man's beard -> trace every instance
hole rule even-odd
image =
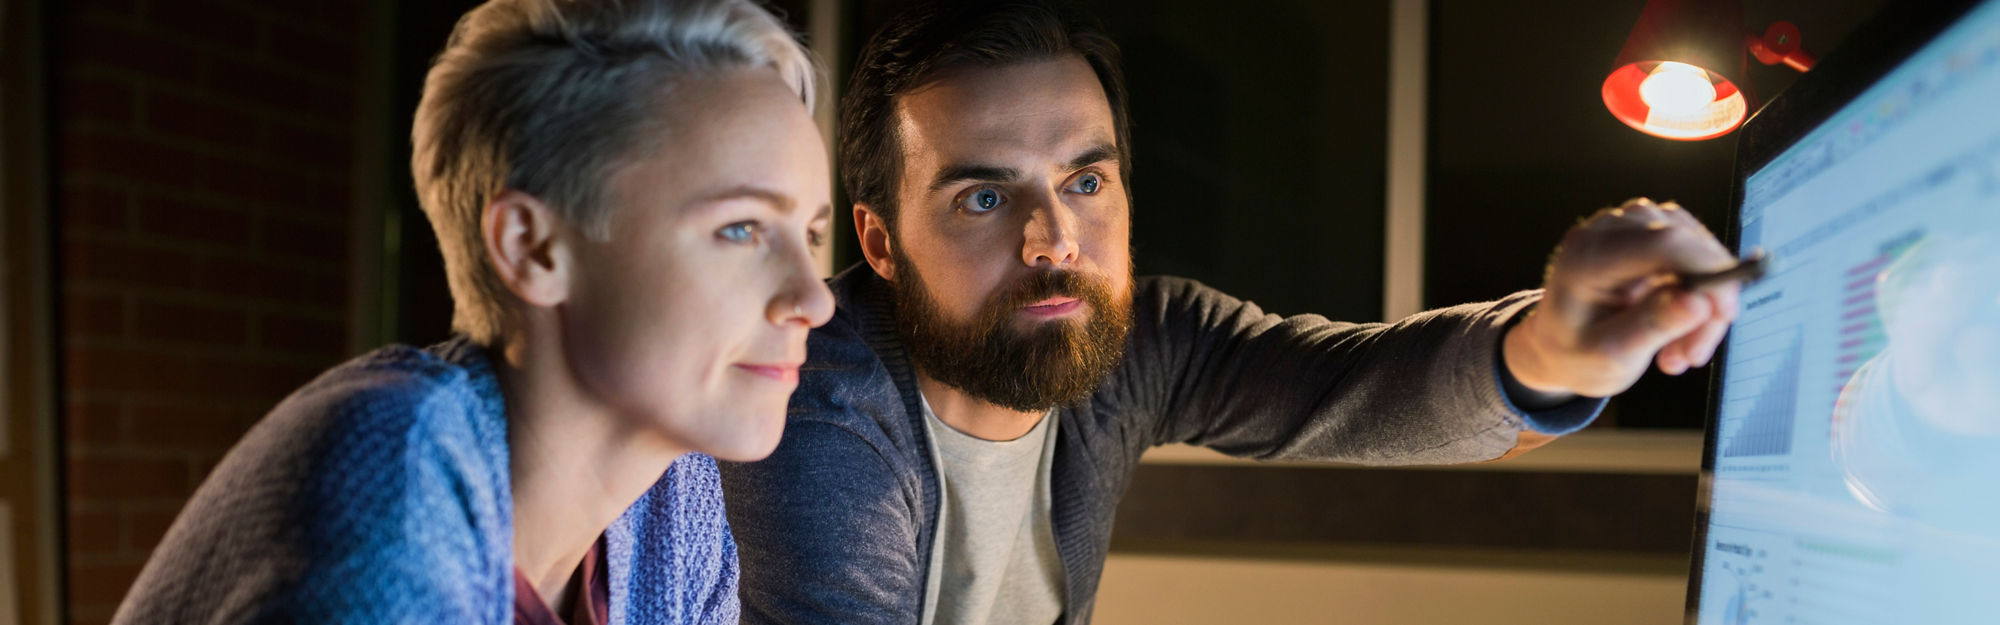
[[[1042,271],[994,292],[968,322],[948,320],[911,264],[899,255],[895,258],[901,279],[894,281],[901,338],[915,366],[929,377],[978,399],[1016,411],[1034,412],[1079,401],[1094,391],[1122,359],[1131,325],[1130,293],[1114,294],[1105,283],[1072,271]],[[1025,306],[1053,297],[1075,297],[1088,306],[1088,320],[1062,319],[1041,322],[1026,330],[1016,328],[1015,315]]]

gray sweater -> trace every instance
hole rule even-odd
[[[1299,459],[1379,465],[1455,463],[1492,459],[1512,448],[1521,429],[1560,434],[1584,427],[1604,402],[1583,398],[1532,415],[1514,408],[1502,391],[1498,341],[1507,327],[1540,298],[1536,292],[1422,313],[1393,324],[1340,324],[1312,314],[1281,318],[1189,279],[1151,277],[1135,283],[1133,329],[1123,362],[1091,397],[1053,412],[1061,420],[1051,480],[1053,528],[1067,583],[1064,623],[1088,624],[1107,552],[1116,504],[1148,447],[1186,442],[1253,459]],[[829,324],[813,331],[782,441],[771,457],[758,463],[722,465],[727,512],[739,545],[744,623],[916,624],[921,617],[938,522],[939,482],[922,419],[918,386],[897,332],[892,287],[861,264],[830,281],[840,310]]]

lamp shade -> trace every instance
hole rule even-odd
[[[1630,127],[1653,136],[1681,140],[1705,140],[1725,135],[1741,124],[1748,111],[1748,98],[1738,84],[1748,66],[1741,0],[1648,0],[1603,84],[1602,93],[1608,111]]]

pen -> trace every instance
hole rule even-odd
[[[1693,290],[1729,281],[1739,281],[1746,286],[1755,282],[1765,275],[1769,262],[1769,254],[1760,249],[1754,251],[1731,268],[1709,273],[1683,273],[1675,275],[1679,283],[1684,289]]]

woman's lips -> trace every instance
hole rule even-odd
[[[775,381],[793,383],[798,382],[798,365],[770,365],[748,364],[737,364],[736,366],[749,372]]]
[[[1034,316],[1045,317],[1052,317],[1061,316],[1072,312],[1082,307],[1082,303],[1080,299],[1069,297],[1052,297],[1023,307],[1022,310]]]

